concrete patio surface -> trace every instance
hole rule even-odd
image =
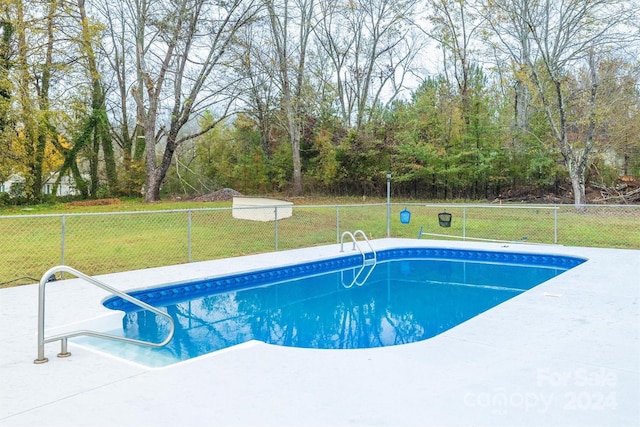
[[[280,347],[254,341],[164,368],[149,369],[70,344],[71,358],[57,358],[60,342],[45,345],[46,364],[33,364],[37,354],[37,285],[0,289],[0,426],[477,426],[640,426],[640,251],[537,245],[455,242],[403,239],[372,240],[374,248],[424,246],[558,254],[585,257],[588,261],[433,338],[401,346],[352,350],[318,350]],[[123,290],[339,256],[339,244],[320,247],[104,275],[98,278]],[[108,294],[76,279],[47,284],[46,330],[108,315],[109,311],[100,304]]]

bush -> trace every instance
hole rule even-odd
[[[12,204],[18,205],[26,203],[27,199],[27,195],[26,191],[27,187],[26,182],[14,182],[11,186],[8,193]]]

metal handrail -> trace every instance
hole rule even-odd
[[[363,252],[359,246],[357,242],[356,236],[358,235],[362,236],[365,241],[374,255],[375,257],[376,253],[366,235],[362,230],[357,230],[353,233],[347,231],[343,232],[341,236],[341,248],[340,252],[344,252],[344,239],[345,235],[351,237],[353,242],[353,246],[352,250],[356,250],[356,247],[362,254]]]
[[[73,268],[63,265],[59,265],[48,270],[42,277],[39,283],[38,326],[38,356],[34,363],[39,364],[47,362],[48,358],[44,357],[44,344],[59,340],[61,341],[61,351],[57,357],[67,357],[71,355],[67,350],[67,339],[69,338],[83,335],[142,345],[157,348],[162,347],[169,343],[173,337],[175,330],[175,326],[173,318],[168,314],[154,307],[108,285]],[[152,312],[157,315],[163,316],[169,320],[170,330],[168,336],[162,342],[158,343],[123,337],[90,330],[80,330],[52,336],[45,338],[44,334],[45,312],[45,287],[52,276],[59,272],[66,272],[84,280],[112,294],[120,297],[135,305]]]
[[[377,254],[371,245],[365,233],[361,230],[357,230],[353,233],[346,231],[341,234],[341,252],[344,252],[344,237],[347,236],[351,237],[353,244],[352,250],[357,250],[362,254],[363,263],[359,271],[349,285],[344,284],[344,272],[341,273],[342,280],[342,285],[346,288],[350,288],[355,284],[362,286],[367,280],[377,264]],[[356,235],[361,235],[373,254],[373,259],[368,263],[366,258],[366,254],[361,248],[357,241]],[[365,269],[367,265],[371,266],[370,270],[362,281],[357,281]]]

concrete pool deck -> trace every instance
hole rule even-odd
[[[433,338],[401,346],[355,350],[314,350],[282,347],[252,342],[165,368],[149,369],[70,344],[71,358],[57,358],[60,342],[45,345],[48,363],[36,365],[37,285],[0,289],[0,426],[451,426],[640,426],[640,251],[534,245],[455,242],[402,239],[371,240],[373,247],[423,246],[559,254],[588,258],[587,262]],[[98,278],[122,290],[307,261],[339,255],[339,245],[312,248],[105,275]],[[109,313],[100,303],[107,293],[74,279],[47,284],[46,329],[72,324]]]

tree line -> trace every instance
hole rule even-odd
[[[246,193],[284,191],[290,194],[384,195],[387,172],[393,175],[395,192],[408,196],[435,198],[490,198],[519,185],[548,190],[568,182],[576,204],[584,204],[588,182],[612,184],[618,176],[640,175],[639,8],[637,1],[597,0],[259,0],[0,0],[0,182],[17,173],[24,177],[23,199],[41,202],[43,183],[54,178],[54,190],[64,176],[71,176],[82,198],[141,194],[146,201],[158,201],[163,194],[197,195],[227,186]]]

